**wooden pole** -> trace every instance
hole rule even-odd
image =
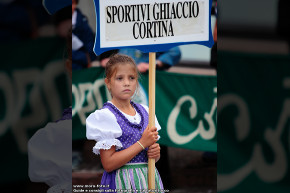
[[[149,128],[154,127],[155,125],[155,86],[156,66],[156,53],[154,52],[150,52],[149,55]],[[151,159],[148,159],[148,188],[153,190],[154,188],[155,190],[155,159]]]

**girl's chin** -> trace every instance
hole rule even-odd
[[[117,97],[114,99],[123,100],[131,100],[132,96],[131,95],[129,96],[130,95],[127,96],[123,97],[125,96],[121,97]]]

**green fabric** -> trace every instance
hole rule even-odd
[[[218,191],[225,193],[237,193],[256,192],[271,193],[276,192],[289,193],[290,171],[289,135],[290,121],[290,57],[278,55],[246,54],[239,53],[219,52],[218,57],[218,135],[218,163],[217,167],[218,177]]]
[[[216,136],[216,131],[217,87],[217,81],[216,76],[206,76],[171,73],[160,71],[156,71],[156,104],[155,108],[157,118],[162,129],[159,133],[161,137],[158,143],[168,146],[205,151],[217,151]],[[90,113],[102,107],[103,103],[110,99],[110,95],[106,90],[104,79],[104,68],[91,68],[73,72],[72,86],[73,100],[72,106],[73,110],[73,139],[84,139],[86,130],[85,125],[86,119]],[[148,73],[141,76],[139,82],[145,91],[139,93],[139,97],[133,101],[148,101]]]
[[[64,39],[52,37],[53,38],[41,38],[33,40],[17,42],[12,42],[0,44],[1,59],[0,82],[0,152],[1,156],[0,167],[1,174],[0,183],[13,182],[22,182],[28,180],[28,168],[27,145],[29,139],[37,130],[44,127],[48,122],[55,121],[61,118],[63,110],[71,105],[70,98],[70,83],[65,70],[65,43]]]
[[[118,190],[131,190],[131,192],[139,192],[143,190],[147,190],[148,188],[148,164],[133,164],[131,165],[125,165],[120,168],[116,171],[116,178],[115,176],[116,186],[117,192],[123,192]],[[155,190],[163,190],[162,185],[160,180],[160,176],[156,168],[155,169]],[[133,173],[133,178],[135,179],[132,179],[129,173]],[[135,186],[135,190],[133,187],[132,182]]]

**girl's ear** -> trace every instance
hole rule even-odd
[[[108,78],[105,78],[105,83],[108,84],[109,82]]]
[[[108,89],[109,91],[110,89],[109,79],[107,78],[105,78],[105,83]]]

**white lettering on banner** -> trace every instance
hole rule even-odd
[[[36,125],[41,125],[47,118],[47,114],[45,106],[43,102],[43,98],[41,96],[39,81],[38,79],[41,78],[40,74],[41,74],[40,70],[35,68],[36,69],[30,69],[26,70],[16,71],[13,74],[13,76],[17,93],[15,93],[18,98],[15,105],[15,113],[13,113],[12,131],[20,148],[22,152],[27,152],[27,147],[28,137],[26,133],[27,128],[30,128]],[[31,109],[31,113],[27,114],[22,114],[22,110],[26,107],[27,99]],[[32,86],[29,97],[25,97],[27,90],[27,86],[31,85]]]
[[[98,107],[102,107],[104,102],[102,98],[100,89],[105,85],[104,79],[98,79],[93,83],[95,84],[89,83],[81,83],[77,85],[77,86],[73,84],[72,87],[72,93],[75,99],[75,104],[72,111],[72,116],[73,116],[77,113],[79,117],[82,124],[85,125],[86,123],[87,113],[90,113]],[[109,101],[111,97],[110,93],[109,93],[106,88],[106,95]],[[87,105],[85,107],[84,105],[85,101],[87,101]]]
[[[236,130],[236,136],[239,141],[241,141],[247,137],[249,133],[250,129],[250,124],[249,111],[247,105],[244,100],[240,97],[234,94],[227,94],[220,97],[219,96],[219,101],[218,114],[226,107],[230,105],[235,105],[239,111],[239,113],[235,120],[234,119],[234,123]]]
[[[191,105],[189,109],[190,117],[190,119],[194,119],[196,117],[197,113],[197,107],[196,102],[194,98],[188,95],[185,95],[180,98],[177,102],[177,103],[171,112],[168,119],[167,126],[167,131],[168,135],[172,142],[173,142],[179,145],[185,144],[191,141],[199,134],[200,134],[203,139],[208,140],[213,139],[216,133],[216,129],[213,118],[214,112],[216,111],[217,107],[217,98],[214,98],[213,104],[210,113],[205,113],[204,116],[205,120],[208,122],[209,126],[209,131],[205,130],[202,119],[201,121],[200,119],[197,129],[191,133],[185,136],[182,136],[178,134],[176,126],[177,118],[180,113],[181,109],[181,107],[185,102],[190,101]],[[218,89],[214,88],[214,92],[216,93]]]
[[[20,152],[25,153],[27,152],[27,143],[29,139],[27,132],[28,129],[40,127],[48,120],[49,112],[55,120],[61,118],[62,111],[60,102],[53,102],[54,99],[58,99],[60,94],[57,91],[55,83],[55,79],[64,72],[64,68],[63,61],[57,61],[47,64],[46,68],[42,71],[37,68],[32,68],[21,70],[15,70],[12,74],[12,78],[2,72],[0,74],[0,90],[3,91],[5,101],[2,103],[6,104],[3,118],[0,122],[0,136],[4,135],[10,126]],[[29,108],[29,113],[23,113],[24,108]],[[44,104],[48,101],[48,105]],[[50,111],[47,110],[47,106],[48,108]]]
[[[49,103],[48,107],[50,111],[52,116],[52,120],[59,120],[62,115],[62,111],[63,111],[61,102],[61,98],[60,98],[56,87],[54,79],[62,74],[64,74],[64,68],[62,63],[56,62],[52,62],[54,63],[50,63],[45,67],[42,79],[42,82],[44,82],[43,87],[45,95],[46,101]],[[67,78],[68,84],[69,85],[71,85],[71,82],[69,78]],[[68,86],[68,91],[70,94],[70,86]]]
[[[189,108],[190,118],[193,119],[197,114],[197,109],[195,99],[188,95],[181,97],[177,102],[176,106],[174,107],[169,116],[167,124],[167,131],[168,135],[171,140],[172,141],[177,144],[183,144],[187,143],[197,136],[198,134],[198,130],[193,131],[192,133],[186,136],[182,136],[178,134],[176,127],[176,124],[177,118],[180,112],[182,104],[186,102],[186,101],[190,101],[191,103],[191,107]]]
[[[215,110],[216,112],[217,106],[217,98],[215,97],[213,101],[213,104],[210,113],[205,113],[204,116],[205,119],[209,125],[209,127],[208,132],[204,127],[204,125],[202,120],[199,121],[199,124],[197,130],[198,130],[200,134],[203,139],[209,140],[213,138],[215,138],[214,137],[216,133],[216,127],[214,123],[213,117]],[[214,88],[214,92],[217,93],[217,88]],[[218,117],[215,117],[215,121],[217,118]]]
[[[262,145],[260,143],[256,143],[253,148],[252,156],[248,162],[236,170],[231,173],[227,174],[218,174],[218,191],[225,191],[235,187],[239,184],[245,179],[253,172],[255,172],[259,178],[261,180],[268,183],[272,183],[277,182],[283,179],[287,172],[288,164],[285,147],[283,146],[281,138],[283,130],[285,129],[286,125],[290,118],[290,98],[286,98],[283,104],[282,110],[277,124],[275,129],[269,127],[264,130],[264,139],[268,144],[271,148],[274,154],[274,160],[272,163],[268,163],[265,159],[263,155]],[[239,96],[233,94],[222,96],[219,100],[219,109],[221,104],[222,106],[218,113],[229,104],[236,105],[240,113],[238,118],[235,121],[235,125],[237,133],[237,137],[238,141],[242,141],[248,137],[250,129],[249,113],[247,105]],[[285,89],[290,88],[290,78],[285,78],[283,85]],[[244,124],[243,127],[239,126],[238,120],[243,120],[249,123]],[[241,131],[244,129],[245,131]]]

